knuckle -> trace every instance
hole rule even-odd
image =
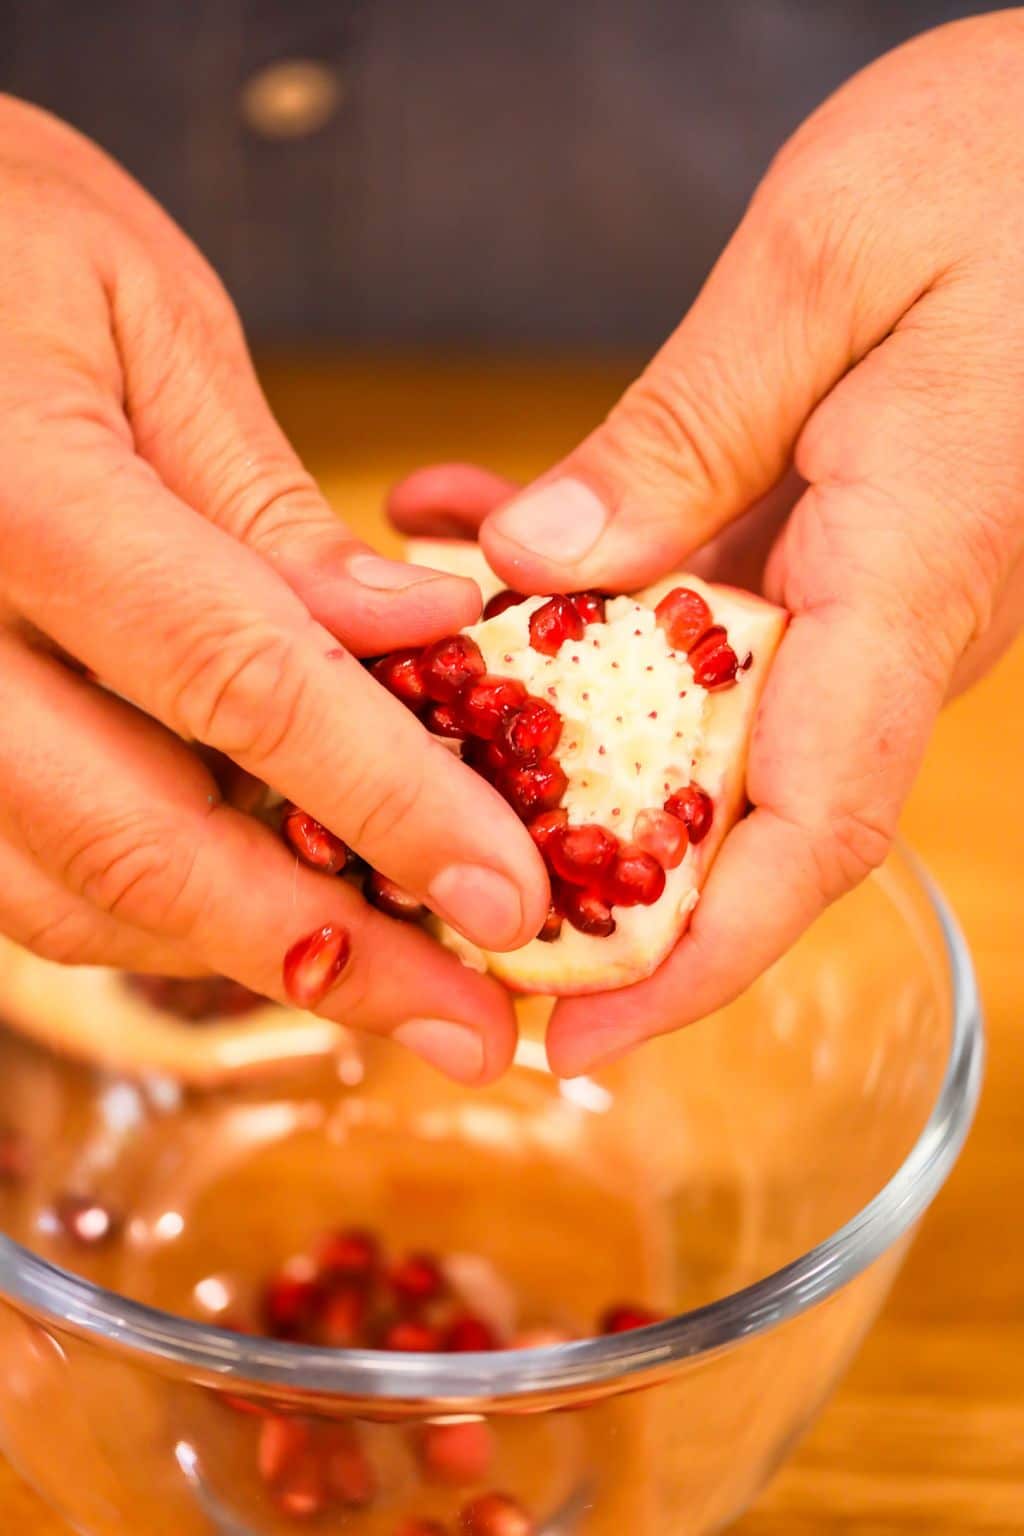
[[[383,781],[376,770],[372,782],[368,774],[347,792],[348,806],[355,808],[353,841],[357,849],[364,848],[375,850],[390,842],[398,841],[399,835],[415,818],[421,800],[423,784],[423,765],[415,760],[401,762],[401,772],[390,772]]]
[[[62,872],[63,880],[103,913],[147,928],[183,935],[189,930],[196,849],[172,829],[149,818],[125,817],[92,826],[72,842]]]
[[[306,683],[298,647],[292,638],[275,626],[257,622],[235,627],[228,617],[223,624],[209,624],[192,638],[174,673],[170,719],[180,734],[215,748],[236,760],[259,765],[276,757],[295,732],[301,716]]]
[[[73,965],[85,963],[94,954],[94,931],[87,915],[71,906],[41,916],[37,923],[24,932],[19,942],[36,957],[61,965]]]
[[[883,863],[892,845],[893,829],[864,809],[841,811],[832,817],[826,837],[815,844],[815,860],[820,889],[829,903],[849,891]]]
[[[322,523],[325,511],[314,482],[285,445],[270,443],[254,451],[249,443],[241,445],[230,435],[219,454],[212,448],[205,451],[215,456],[206,460],[207,482],[212,487],[204,504],[209,519],[259,551],[273,549],[285,533],[290,535],[306,521]]]

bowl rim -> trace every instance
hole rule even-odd
[[[936,1101],[913,1148],[891,1178],[857,1214],[805,1254],[759,1280],[713,1302],[634,1332],[524,1350],[450,1355],[328,1349],[230,1333],[212,1324],[178,1317],[124,1297],[58,1267],[0,1233],[0,1294],[61,1327],[189,1374],[224,1378],[226,1383],[333,1397],[472,1404],[607,1385],[720,1349],[797,1316],[850,1282],[911,1229],[941,1188],[967,1136],[980,1092],[984,1055],[983,1022],[976,977],[966,942],[948,905],[917,857],[900,847],[879,873],[901,863],[927,900],[941,932],[952,995],[952,1027],[949,1055]]]

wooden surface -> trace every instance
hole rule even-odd
[[[989,1027],[989,1072],[976,1127],[953,1177],[931,1212],[882,1318],[834,1400],[754,1510],[734,1528],[735,1536],[897,1536],[913,1531],[938,1536],[1024,1532],[1024,1115],[1024,812],[1024,645],[1019,644],[986,681],[944,715],[905,818],[905,835],[924,857],[958,911],[979,968]],[[624,365],[554,366],[459,364],[406,366],[370,360],[346,363],[277,361],[264,373],[282,419],[340,510],[367,529],[386,483],[418,462],[445,457],[476,457],[513,475],[535,472],[596,420],[627,375]],[[0,1464],[0,1531],[36,1536],[66,1536],[66,1529]]]

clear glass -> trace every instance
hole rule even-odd
[[[0,1444],[15,1466],[87,1536],[286,1536],[298,1522],[275,1505],[255,1472],[260,1416],[225,1407],[225,1396],[325,1424],[356,1420],[378,1484],[372,1503],[309,1519],[309,1529],[391,1536],[409,1515],[433,1518],[454,1533],[460,1507],[479,1489],[430,1482],[414,1452],[420,1425],[439,1418],[488,1423],[494,1458],[485,1486],[505,1488],[535,1512],[542,1536],[692,1536],[721,1529],[744,1510],[831,1391],[881,1305],[918,1220],[950,1171],[971,1122],[982,1070],[981,1018],[970,958],[948,911],[913,863],[902,854],[833,910],[751,991],[711,1021],[653,1045],[597,1077],[560,1085],[544,1071],[539,1018],[528,1010],[518,1066],[505,1082],[475,1095],[449,1086],[377,1042],[346,1062],[178,1103],[165,1085],[100,1084],[16,1041],[0,1042],[0,1122],[29,1127],[47,1151],[23,1188],[3,1193],[0,1250]],[[450,1356],[319,1349],[236,1335],[171,1313],[202,1273],[254,1270],[268,1254],[277,1261],[339,1215],[339,1208],[415,1245],[443,1243],[497,1264],[535,1315],[589,1317],[620,1295],[643,1297],[673,1316],[638,1332],[543,1348]],[[45,1220],[46,1199],[86,1171],[131,1218],[114,1252],[68,1269]]]

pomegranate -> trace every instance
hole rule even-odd
[[[690,843],[695,845],[704,839],[712,825],[714,809],[711,797],[697,785],[692,783],[666,799],[664,809],[683,823],[686,829]]]
[[[344,870],[349,860],[349,851],[345,843],[313,817],[287,802],[282,811],[281,826],[282,835],[302,862],[312,868],[328,874],[338,874]]]
[[[394,651],[372,664],[370,669],[372,676],[404,703],[417,711],[428,703],[428,695],[420,668],[420,651],[413,649]]]
[[[439,1330],[427,1322],[414,1318],[405,1318],[392,1323],[385,1330],[382,1336],[380,1347],[388,1351],[423,1353],[437,1353],[443,1349],[443,1337]]]
[[[426,1424],[417,1438],[417,1453],[427,1477],[434,1481],[461,1486],[480,1482],[490,1471],[495,1455],[494,1437],[487,1424],[480,1420],[468,1419],[460,1421]]]
[[[566,640],[578,641],[582,638],[586,625],[584,620],[569,598],[559,594],[547,600],[530,615],[528,628],[530,643],[533,649],[550,656],[556,655]]]
[[[442,703],[454,702],[474,679],[484,676],[485,663],[476,642],[466,635],[454,635],[442,639],[425,648],[420,658],[419,668],[424,687],[429,698]]]
[[[309,1009],[316,1007],[328,993],[347,965],[351,949],[349,935],[345,929],[335,925],[328,924],[295,942],[286,953],[283,964],[283,976],[285,989],[290,999],[299,1007]]]
[[[495,1492],[483,1495],[465,1507],[461,1512],[459,1528],[466,1536],[536,1536],[537,1524],[519,1501],[508,1495]]]
[[[426,908],[420,900],[388,877],[376,871],[371,871],[363,885],[363,895],[373,905],[386,914],[404,921],[413,922],[420,920],[426,915]]]
[[[645,1306],[634,1303],[623,1303],[611,1307],[605,1311],[600,1321],[601,1331],[606,1334],[616,1334],[650,1326],[664,1320],[663,1315]]]
[[[483,610],[483,619],[489,619],[497,616],[510,607],[517,606],[525,600],[524,595],[509,589],[503,589],[494,593],[487,601]]]
[[[380,1269],[381,1258],[379,1242],[375,1234],[364,1228],[348,1228],[326,1234],[316,1246],[315,1261],[321,1277],[328,1282],[345,1281],[370,1282]]]
[[[498,1340],[494,1330],[488,1322],[472,1313],[464,1313],[455,1317],[449,1324],[444,1337],[444,1348],[451,1352],[479,1352],[490,1351],[498,1348]]]
[[[311,1443],[311,1431],[307,1421],[294,1417],[276,1414],[265,1418],[261,1421],[257,1453],[257,1464],[260,1475],[265,1482],[272,1483],[278,1481],[294,1462],[308,1450]]]
[[[447,1282],[438,1261],[433,1255],[424,1253],[410,1253],[394,1265],[388,1274],[388,1282],[399,1306],[408,1309],[415,1309],[440,1298],[447,1291]]]
[[[283,1339],[298,1339],[308,1335],[319,1312],[323,1297],[322,1284],[312,1265],[300,1260],[293,1265],[285,1267],[270,1279],[265,1289],[263,1300],[263,1316],[266,1329],[271,1336]]]

